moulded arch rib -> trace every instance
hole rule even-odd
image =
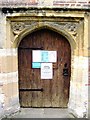
[[[30,27],[26,28],[22,31],[20,33],[15,39],[14,42],[13,47],[17,48],[19,45],[19,44],[24,37],[33,32],[43,28],[47,28],[60,34],[66,38],[70,44],[72,51],[75,47],[76,49],[76,43],[71,34],[67,32],[64,28],[55,23],[51,22],[38,22],[31,24]]]

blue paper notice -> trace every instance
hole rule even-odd
[[[48,52],[49,51],[41,51],[41,62],[49,62],[49,60],[48,57],[49,59]]]
[[[41,68],[41,63],[37,62],[33,62],[32,64],[32,68]]]

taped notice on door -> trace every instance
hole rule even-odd
[[[52,63],[41,63],[41,79],[52,79],[53,77],[53,72]]]
[[[50,62],[52,63],[55,62],[53,63],[57,62],[57,51],[53,51],[39,50],[33,50],[32,53],[32,62],[40,62],[45,63],[48,62],[46,63]]]

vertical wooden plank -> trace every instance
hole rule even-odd
[[[59,82],[60,84],[60,79],[59,78],[60,74],[58,73],[60,73],[58,68],[60,67],[58,67],[59,63],[58,59],[59,55],[60,50],[59,52],[58,50],[58,45],[59,45],[58,40],[58,36],[57,35],[53,33],[52,36],[53,36],[52,39],[53,50],[56,50],[57,52],[57,63],[56,61],[57,67],[55,68],[53,68],[54,73],[53,80],[51,84],[52,84],[52,90],[51,88],[52,92],[51,90],[52,98],[52,107],[59,107],[59,99],[60,93],[59,92],[60,86]],[[61,46],[59,46],[59,47],[60,47]]]
[[[50,89],[51,85],[50,87],[50,81],[52,80],[48,80],[42,79],[43,83],[43,91],[44,89],[43,94],[43,107],[51,107],[51,87]]]
[[[52,87],[51,85],[51,89],[52,101],[52,107],[55,107],[56,105],[55,101],[56,103],[56,84],[54,83],[56,83],[55,79],[52,80],[54,81],[51,81]],[[56,71],[54,71],[54,78],[56,77]]]
[[[38,71],[39,70],[35,69],[33,71],[33,82],[32,87],[33,89],[37,89],[38,87]],[[37,105],[38,93],[40,91],[32,91],[32,106],[35,107],[39,107]]]
[[[38,94],[37,101],[37,105],[38,107],[42,107],[43,105],[43,98],[42,100],[43,91],[41,91],[36,94]],[[43,90],[41,77],[40,72],[40,68],[38,71],[38,77],[37,75],[38,80],[38,84],[37,88],[40,88],[38,89],[42,88]]]
[[[51,99],[52,96],[51,91],[51,86],[52,88],[51,84],[53,80],[53,78],[51,79],[43,80],[43,85],[44,91],[43,95],[44,107],[52,107],[52,103],[51,101],[52,97]],[[53,50],[52,47],[53,49],[52,42],[52,35],[51,31],[44,30],[44,39],[45,37],[44,45],[44,49],[47,50]]]

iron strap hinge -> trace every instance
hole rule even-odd
[[[43,47],[38,48],[40,47],[36,48],[32,47],[34,48],[24,47],[19,47],[19,49],[24,49],[35,50],[43,50]]]
[[[18,90],[23,91],[39,91],[43,92],[43,88],[21,88]]]

